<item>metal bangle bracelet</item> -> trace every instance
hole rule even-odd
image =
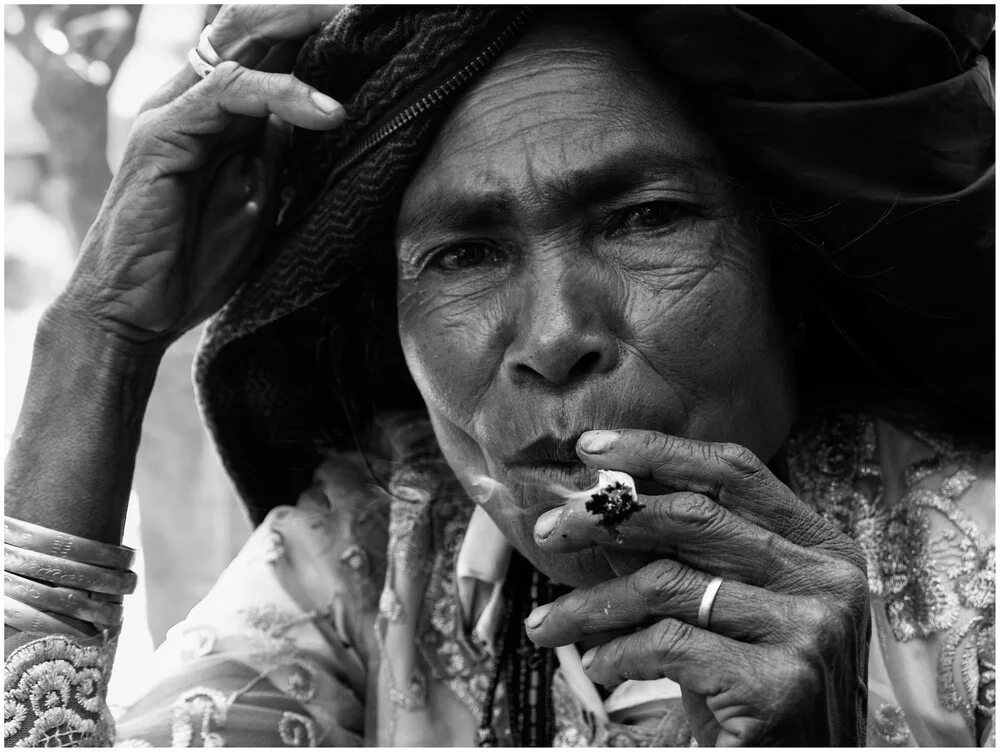
[[[89,639],[101,634],[95,629],[94,634],[89,634],[56,618],[5,595],[4,600],[4,620],[5,626],[13,627],[23,632],[34,632],[46,634],[69,634],[84,639]]]
[[[4,542],[14,546],[65,559],[70,559],[97,566],[127,570],[133,565],[136,551],[127,547],[102,543],[5,516],[4,521]]]
[[[31,581],[11,572],[4,572],[4,594],[21,603],[32,606],[43,612],[70,617],[95,624],[111,627],[121,626],[124,606],[90,598],[86,592],[67,588],[55,587]]]
[[[128,594],[133,592],[137,583],[137,575],[129,570],[107,569],[26,549],[4,546],[5,570],[45,583],[101,593]]]

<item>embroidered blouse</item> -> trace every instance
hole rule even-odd
[[[6,639],[4,743],[13,746],[73,745],[90,746],[470,746],[479,721],[494,665],[509,547],[487,516],[474,508],[441,465],[396,463],[387,491],[374,482],[358,456],[331,455],[296,506],[274,508],[209,594],[167,635],[131,705],[113,720],[103,699],[115,647],[113,636],[89,645],[69,636],[16,633]],[[994,454],[960,448],[937,436],[905,433],[884,422],[847,416],[794,436],[788,444],[789,484],[800,497],[857,539],[867,557],[874,629],[869,664],[868,742],[870,746],[994,746],[995,628]],[[552,685],[556,746],[692,746],[675,683],[626,681],[604,699],[583,672],[578,651],[570,645],[557,651],[559,663]],[[492,716],[500,744],[510,744],[505,701],[500,691]]]

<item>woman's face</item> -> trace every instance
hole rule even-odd
[[[543,25],[510,50],[458,103],[405,194],[397,226],[399,330],[407,363],[426,403],[445,458],[469,490],[482,492],[484,476],[501,484],[486,508],[517,549],[555,580],[578,586],[612,576],[600,552],[545,555],[532,542],[536,518],[562,501],[554,487],[583,489],[596,477],[575,458],[574,443],[586,429],[644,428],[707,441],[737,441],[768,461],[783,443],[792,417],[794,388],[786,339],[772,302],[766,256],[751,240],[714,149],[683,114],[676,91],[655,78],[608,22],[575,26]]]

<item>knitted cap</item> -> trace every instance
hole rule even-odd
[[[890,374],[902,387],[952,408],[956,414],[993,418],[992,258],[994,110],[990,60],[980,55],[993,31],[993,8],[855,6],[670,6],[627,8],[613,11],[655,68],[690,88],[713,135],[754,169],[759,188],[781,206],[795,208],[832,272],[822,284],[825,309],[835,324],[810,331],[807,378],[819,383],[831,374]],[[363,441],[372,418],[379,412],[422,407],[397,344],[392,239],[400,198],[450,108],[470,83],[539,16],[523,7],[351,7],[305,44],[296,75],[344,103],[349,114],[345,128],[323,133],[296,131],[285,177],[286,206],[259,268],[208,326],[196,367],[201,406],[223,460],[256,522],[274,505],[292,503],[306,486],[325,446],[345,447]],[[544,12],[553,16],[587,11],[554,7]]]

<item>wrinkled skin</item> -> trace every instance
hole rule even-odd
[[[530,615],[526,627],[538,645],[602,642],[584,656],[589,676],[602,683],[667,676],[681,684],[690,725],[701,744],[854,745],[862,740],[868,609],[862,558],[856,546],[809,510],[763,466],[783,444],[794,410],[794,386],[782,323],[776,314],[764,250],[751,241],[717,154],[690,123],[668,85],[655,82],[604,20],[588,28],[539,27],[493,67],[459,103],[406,194],[398,229],[400,336],[448,461],[472,492],[483,476],[502,484],[483,503],[511,541],[546,573],[579,589]],[[231,59],[202,82],[186,69],[149,101],[133,132],[122,164],[71,280],[40,326],[32,379],[8,459],[8,513],[83,537],[120,542],[145,397],[164,347],[221,306],[251,266],[274,204],[268,188],[280,158],[280,119],[304,128],[329,129],[343,121],[343,110],[318,108],[310,90],[270,55],[273,43],[306,36],[334,11],[321,6],[225,6],[214,26],[219,52]],[[622,526],[623,544],[614,540],[574,502],[563,505],[550,486],[584,487],[599,467],[628,471],[641,481],[646,508]],[[697,627],[697,607],[712,575],[723,575],[709,630]],[[616,429],[604,451],[584,447],[589,429]],[[517,457],[527,445],[547,436],[563,443]]]
[[[507,486],[513,493],[494,509],[501,528],[529,558],[556,578],[575,586],[604,579],[611,573],[599,554],[551,557],[533,545],[532,528],[538,515],[558,502],[547,486],[554,481],[583,486],[592,475],[582,468],[521,467],[513,458],[525,446],[546,434],[575,441],[585,429],[628,427],[743,445],[767,461],[783,444],[794,410],[794,390],[783,328],[771,303],[765,252],[751,244],[717,154],[683,116],[677,93],[653,79],[624,43],[585,29],[536,32],[507,55],[457,106],[405,195],[398,227],[400,333],[408,364],[425,398],[445,454],[460,476],[472,468]]]
[[[652,74],[608,21],[537,28],[502,58],[458,103],[405,194],[397,227],[399,329],[405,357],[426,403],[447,462],[512,543],[542,571],[579,589],[532,614],[525,624],[538,645],[605,643],[583,656],[589,677],[602,684],[667,676],[681,684],[690,725],[701,745],[786,744],[855,744],[862,741],[869,613],[863,560],[855,544],[804,506],[765,466],[785,441],[794,412],[794,378],[785,329],[776,311],[765,249],[754,242],[719,155],[686,116],[679,94]],[[555,489],[585,489],[599,467],[627,471],[639,479],[646,508],[622,526],[620,539],[609,535],[583,507]],[[700,600],[714,574],[725,578],[713,608],[711,630],[697,627]],[[591,429],[616,429],[605,452],[584,450]]]

